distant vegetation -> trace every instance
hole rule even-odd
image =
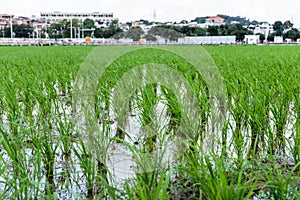
[[[231,24],[233,22],[237,22],[244,26],[247,26],[253,23],[248,19],[245,17],[236,16],[236,17],[225,15],[219,14],[217,15],[223,18],[225,23],[227,24]],[[252,21],[255,23],[258,21]]]
[[[150,28],[149,32],[145,30],[142,26],[133,26],[133,22],[128,22],[124,23],[126,27],[122,27],[118,20],[113,20],[111,23],[98,21],[94,21],[91,19],[85,19],[82,23],[77,19],[72,19],[72,26],[74,30],[71,37],[71,25],[70,20],[66,19],[53,23],[46,28],[43,28],[39,36],[42,38],[82,38],[88,36],[95,38],[112,38],[116,39],[127,38],[137,41],[142,38],[146,39],[149,41],[155,41],[157,36],[165,38],[176,42],[179,37],[188,36],[228,36],[235,35],[237,40],[238,41],[242,41],[245,35],[259,33],[261,41],[265,40],[265,33],[260,31],[260,33],[253,31],[255,27],[268,22],[260,22],[256,20],[251,20],[245,17],[237,16],[231,16],[222,14],[218,14],[216,15],[224,19],[224,25],[218,26],[201,26],[198,24],[204,24],[209,16],[201,16],[191,20],[182,20],[179,22],[165,24],[163,23],[155,27]],[[269,33],[267,40],[274,41],[274,36],[283,36],[283,39],[289,38],[295,41],[300,38],[300,31],[293,27],[293,23],[288,20],[283,22],[279,21],[275,21],[273,24],[273,28],[274,32]],[[32,26],[25,24],[14,24],[12,28],[14,33],[13,37],[18,38],[36,38],[37,34]],[[6,26],[3,30],[0,30],[0,35],[3,37],[11,37],[11,32],[10,27]],[[154,22],[143,19],[139,19],[139,24],[148,26],[154,24]],[[85,29],[85,31],[76,31],[79,30]],[[249,25],[254,25],[251,29]],[[196,21],[198,25],[194,25]],[[193,25],[189,23],[194,22]],[[167,29],[164,32],[163,29]]]

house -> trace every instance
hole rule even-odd
[[[14,19],[14,23],[19,25],[23,24],[27,25],[31,25],[31,19],[28,19],[30,18],[19,16],[21,17],[17,17]]]
[[[13,20],[14,16],[15,15],[4,14],[0,14],[0,29],[4,29],[5,27],[9,26],[11,21]]]
[[[240,22],[238,21],[233,21],[229,24],[240,24]]]
[[[123,31],[127,31],[131,28],[130,27],[127,23],[119,23],[119,25],[118,25],[120,29],[122,29]]]
[[[199,27],[198,23],[196,22],[191,22],[187,25],[190,27]]]
[[[275,36],[274,39],[274,43],[283,43],[283,37],[281,36]]]
[[[285,41],[287,43],[292,43],[292,39],[288,38],[286,38]]]
[[[254,25],[252,24],[248,26],[248,29],[252,31],[254,33],[252,34],[256,34],[271,35],[269,34],[273,33],[273,26],[270,24],[266,22],[256,25]]]
[[[32,26],[34,29],[35,34],[36,32],[36,36],[37,38],[41,37],[42,31],[43,33],[43,28],[47,28],[47,23],[46,25],[45,21],[41,20],[32,20]]]
[[[245,35],[244,42],[246,44],[258,44],[260,40],[259,39],[259,35]]]
[[[132,23],[132,27],[139,27],[144,24],[142,23],[144,22],[138,21],[133,21]]]
[[[213,16],[206,18],[206,19],[205,23],[207,24],[211,24],[213,26],[218,26],[226,24],[224,23],[224,19],[222,17],[218,16]]]

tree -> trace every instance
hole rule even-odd
[[[259,23],[257,20],[253,20],[250,24],[255,25],[255,26],[260,24]]]
[[[182,28],[181,26],[180,32],[185,35],[190,36],[192,35],[191,30],[189,26],[183,26]]]
[[[206,19],[206,17],[197,17],[193,20],[191,20],[191,22],[204,23],[205,23]]]
[[[33,37],[33,29],[34,31],[33,27],[32,27],[28,25],[23,24],[19,25],[15,24],[13,26],[13,32],[15,33],[15,37],[20,38],[26,38]]]
[[[104,30],[103,33],[103,37],[106,38],[110,38],[119,39],[124,37],[123,32],[123,30],[119,28],[117,24],[118,24],[118,21],[117,20],[113,20],[108,29]]]
[[[208,32],[210,36],[218,36],[218,27],[216,26],[209,26],[207,30],[207,32]]]
[[[148,34],[143,37],[148,41],[157,41],[157,38],[154,36],[150,34]]]
[[[130,28],[132,26],[132,22],[126,22],[126,25]]]
[[[94,20],[88,18],[84,20],[83,23],[83,29],[94,29],[96,28]],[[89,36],[91,36],[93,34],[93,30],[87,30],[89,31],[84,31],[84,37]]]
[[[182,24],[188,24],[188,21],[187,20],[183,20],[179,23]]]
[[[259,35],[259,39],[260,41],[264,41],[265,39],[265,34],[258,33],[255,35]]]
[[[104,36],[104,31],[100,28],[96,28],[94,32],[94,37],[99,38],[103,38]]]
[[[114,26],[112,27],[118,28],[119,21],[116,19],[115,19],[111,22],[110,26]]]
[[[83,21],[83,25],[84,29],[91,29],[95,28],[95,25],[94,20],[88,18]]]
[[[72,26],[73,30],[72,31],[74,35],[72,36],[76,38],[77,36],[76,37],[75,33],[78,34],[77,31],[80,27],[80,24],[79,19],[72,19]],[[70,21],[69,23],[70,25],[68,27],[72,28],[71,27]]]
[[[225,25],[221,25],[218,30],[219,34],[220,35],[224,36],[229,35],[228,30],[229,27],[226,23]]]
[[[64,19],[64,20],[60,22],[63,32],[63,34],[62,32],[64,38],[71,38],[71,21],[67,19]],[[76,37],[75,33],[76,31],[74,30],[78,30],[79,26],[80,28],[79,20],[77,19],[72,19],[72,36],[73,38]]]
[[[249,19],[247,19],[244,17],[236,16],[236,17],[225,15],[220,14],[216,15],[219,16],[223,18],[225,23],[230,24],[232,23],[230,22],[236,21],[243,25],[248,26],[251,22],[250,23]]]
[[[133,39],[133,41],[139,41],[144,33],[144,31],[139,27],[132,27],[126,32],[125,37],[128,38]]]
[[[61,38],[63,37],[62,30],[62,23],[52,23],[49,29],[48,28],[49,37],[52,38]]]
[[[13,24],[13,31],[15,34],[15,36],[13,37],[20,38],[26,38],[33,37],[33,31],[34,31],[33,27],[28,25],[22,24],[21,25],[17,24]],[[4,30],[4,36],[6,37],[10,37],[11,35],[11,29],[8,27],[7,26]]]
[[[284,38],[289,38],[295,41],[299,38],[300,38],[300,31],[298,29],[292,28],[292,29],[288,31],[284,34]]]
[[[176,28],[172,26],[172,28],[169,26],[155,26],[157,27],[152,27],[148,32],[148,34],[155,36],[160,36],[160,37],[165,39],[166,43],[168,41],[178,41],[178,38],[185,36],[177,30],[174,29]],[[168,28],[165,28],[166,27]]]
[[[283,29],[283,25],[281,21],[277,21],[275,22],[274,23],[273,28],[276,33],[277,36],[281,36],[283,32],[284,28]]]
[[[279,33],[275,32],[272,32],[274,33],[269,34],[267,39],[270,41],[274,41],[274,37],[279,35],[276,35]]]
[[[244,39],[245,35],[252,34],[253,34],[253,32],[248,30],[249,29],[245,28],[240,24],[232,24],[234,25],[229,25],[228,28],[228,34],[230,35],[234,35],[236,36],[236,40],[238,41],[242,41]]]
[[[206,34],[207,30],[202,28],[196,27],[195,30],[195,34],[198,36],[206,36]]]
[[[124,37],[123,32],[123,30],[119,28],[115,28],[111,26],[108,29],[104,30],[103,35],[104,38],[110,38],[119,39],[123,37]]]
[[[290,22],[290,20],[286,21],[283,23],[283,29],[286,30],[292,28],[293,28],[293,26],[294,24]]]
[[[147,21],[149,20],[140,19],[139,21],[146,25],[152,25],[154,23]]]
[[[0,37],[4,37],[5,36],[5,32],[4,29],[1,29],[0,33]]]

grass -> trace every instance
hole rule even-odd
[[[73,91],[77,73],[81,64],[94,47],[0,47],[0,198],[5,199],[50,199],[73,198],[147,199],[251,199],[255,198],[276,199],[300,199],[300,181],[300,46],[208,46],[203,48],[210,54],[223,78],[226,89],[227,113],[218,138],[214,139],[214,146],[207,148],[208,135],[212,132],[212,108],[209,101],[209,91],[205,82],[191,64],[181,57],[167,51],[177,48],[169,46],[162,49],[144,48],[124,54],[112,63],[99,81],[95,98],[95,111],[100,130],[111,137],[109,142],[112,146],[117,142],[132,154],[138,166],[133,178],[125,180],[121,186],[113,182],[113,172],[102,161],[97,159],[81,137],[81,131],[77,130],[72,117],[75,113],[72,106]],[[134,67],[153,64],[164,64],[177,71],[187,80],[196,95],[198,108],[196,121],[201,125],[194,130],[188,144],[178,144],[174,162],[163,164],[162,157],[167,154],[162,143],[177,145],[176,138],[188,137],[180,127],[186,113],[181,107],[180,98],[169,86],[152,83],[139,85],[128,95],[129,99],[126,105],[126,121],[120,122],[113,111],[115,90],[120,80]],[[128,131],[128,119],[136,118],[143,134],[138,140]],[[145,165],[150,155],[156,167],[152,172]],[[158,103],[166,107],[166,112],[158,116],[157,107]],[[130,47],[100,47],[104,51]],[[197,49],[201,47],[190,46],[181,48]],[[151,135],[147,135],[149,127],[153,127]],[[150,76],[146,69],[142,77]],[[158,128],[157,119],[164,127]],[[181,90],[183,86],[178,84],[177,88]],[[161,122],[166,118],[166,123]]]

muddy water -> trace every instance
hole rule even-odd
[[[54,178],[55,192],[60,199],[77,199],[80,197],[84,198],[86,193],[86,181],[84,177],[84,173],[79,160],[75,153],[71,150],[68,160],[63,153],[63,145],[61,141],[55,155],[54,173],[55,177]],[[113,175],[111,180],[109,180],[111,184],[120,188],[122,183],[127,179],[134,177],[134,175],[138,170],[133,154],[125,144],[112,142],[108,151],[107,162],[107,166],[111,174]],[[125,131],[130,135],[131,139],[125,136],[125,141],[129,144],[138,148],[143,145],[145,138],[139,120],[139,113],[133,113],[128,117]],[[5,189],[6,181],[13,178],[13,169],[12,162],[7,153],[1,150],[0,152],[4,161],[10,166],[5,169],[5,177],[0,176],[0,188],[1,190]],[[61,104],[57,111],[63,122],[68,123],[71,119],[71,107],[66,104]],[[25,151],[26,156],[25,156],[28,163],[29,175],[35,176],[34,173],[35,168],[31,163],[35,161],[36,159],[32,148],[26,148]],[[160,117],[164,117],[158,120],[160,123],[160,131],[167,123],[169,119],[165,116],[165,105],[160,102],[157,106],[157,111]],[[168,144],[167,138],[162,146],[168,146],[166,152],[162,153],[164,163],[171,163],[173,158],[173,148],[171,143]],[[40,191],[44,191],[47,180],[44,173],[38,181],[38,186]],[[7,114],[3,114],[2,119],[2,124],[4,129],[9,133],[9,126],[10,124],[8,120]],[[116,133],[117,123],[112,117],[111,131],[110,135],[114,135]],[[60,136],[58,130],[54,127],[52,131],[54,137],[54,141],[58,141]],[[70,144],[80,152],[80,148],[77,142]],[[32,114],[37,117],[39,108],[36,106]],[[45,164],[41,161],[41,168],[42,170]],[[31,193],[35,193],[33,189]],[[54,143],[53,146],[58,145]],[[22,107],[21,102],[20,105]]]
[[[55,174],[54,183],[56,187],[55,191],[60,199],[72,199],[85,198],[86,190],[86,181],[83,175],[84,174],[77,157],[73,151],[70,152],[70,159],[68,162],[62,152],[62,144],[59,145],[61,146],[57,149],[56,154],[54,174]],[[122,182],[129,178],[134,177],[135,172],[138,171],[138,167],[135,161],[133,153],[127,146],[121,143],[113,142],[110,146],[108,153],[107,165],[110,172],[113,176],[111,181],[109,182],[117,187],[121,187]],[[139,118],[140,113],[137,111],[133,111],[127,120],[127,124],[125,130],[130,136],[132,138],[125,137],[125,141],[138,148],[142,144],[145,139]],[[6,162],[8,165],[4,173],[7,177],[0,176],[0,190],[4,189],[8,179],[12,178],[12,170],[11,161],[7,154],[1,149],[0,153],[1,153],[3,160],[0,161],[1,166],[5,165],[1,162]],[[166,147],[166,152],[162,153],[164,163],[170,163],[174,162],[174,153],[177,147],[167,136],[166,139],[162,141]],[[163,132],[163,128],[168,124],[168,118],[166,115],[166,107],[164,103],[159,103],[156,108],[158,114],[159,130]],[[288,121],[286,125],[286,138],[290,138],[295,130],[295,115],[293,105],[292,103],[290,106],[290,113]],[[227,144],[229,152],[234,152],[232,144],[232,132],[235,128],[235,122],[228,112],[227,119],[232,126],[232,129],[228,129],[227,136]],[[66,104],[62,104],[58,111],[63,116],[64,112],[66,117],[63,121],[68,122],[71,118],[71,107]],[[28,163],[29,174],[33,174],[34,167],[29,163],[35,160],[32,151],[32,147],[25,150]],[[2,124],[4,129],[9,130],[9,122],[5,112],[2,116]],[[111,119],[111,135],[116,134],[117,123],[112,116]],[[45,186],[46,180],[45,175],[42,175],[42,177],[39,181],[39,187],[42,192]],[[273,127],[275,123],[273,119],[272,113],[270,113],[270,126]],[[56,137],[60,137],[58,131],[54,129],[52,134]],[[291,157],[290,149],[286,148],[286,156]],[[37,116],[39,107],[34,108],[34,115]],[[245,131],[243,134],[245,138],[249,137],[249,132]],[[79,149],[78,143],[74,142],[73,147]],[[245,145],[245,149],[249,148],[249,144]],[[208,127],[207,132],[211,131],[211,127]],[[41,164],[41,168],[43,168],[43,161]],[[232,156],[236,156],[234,153]]]

